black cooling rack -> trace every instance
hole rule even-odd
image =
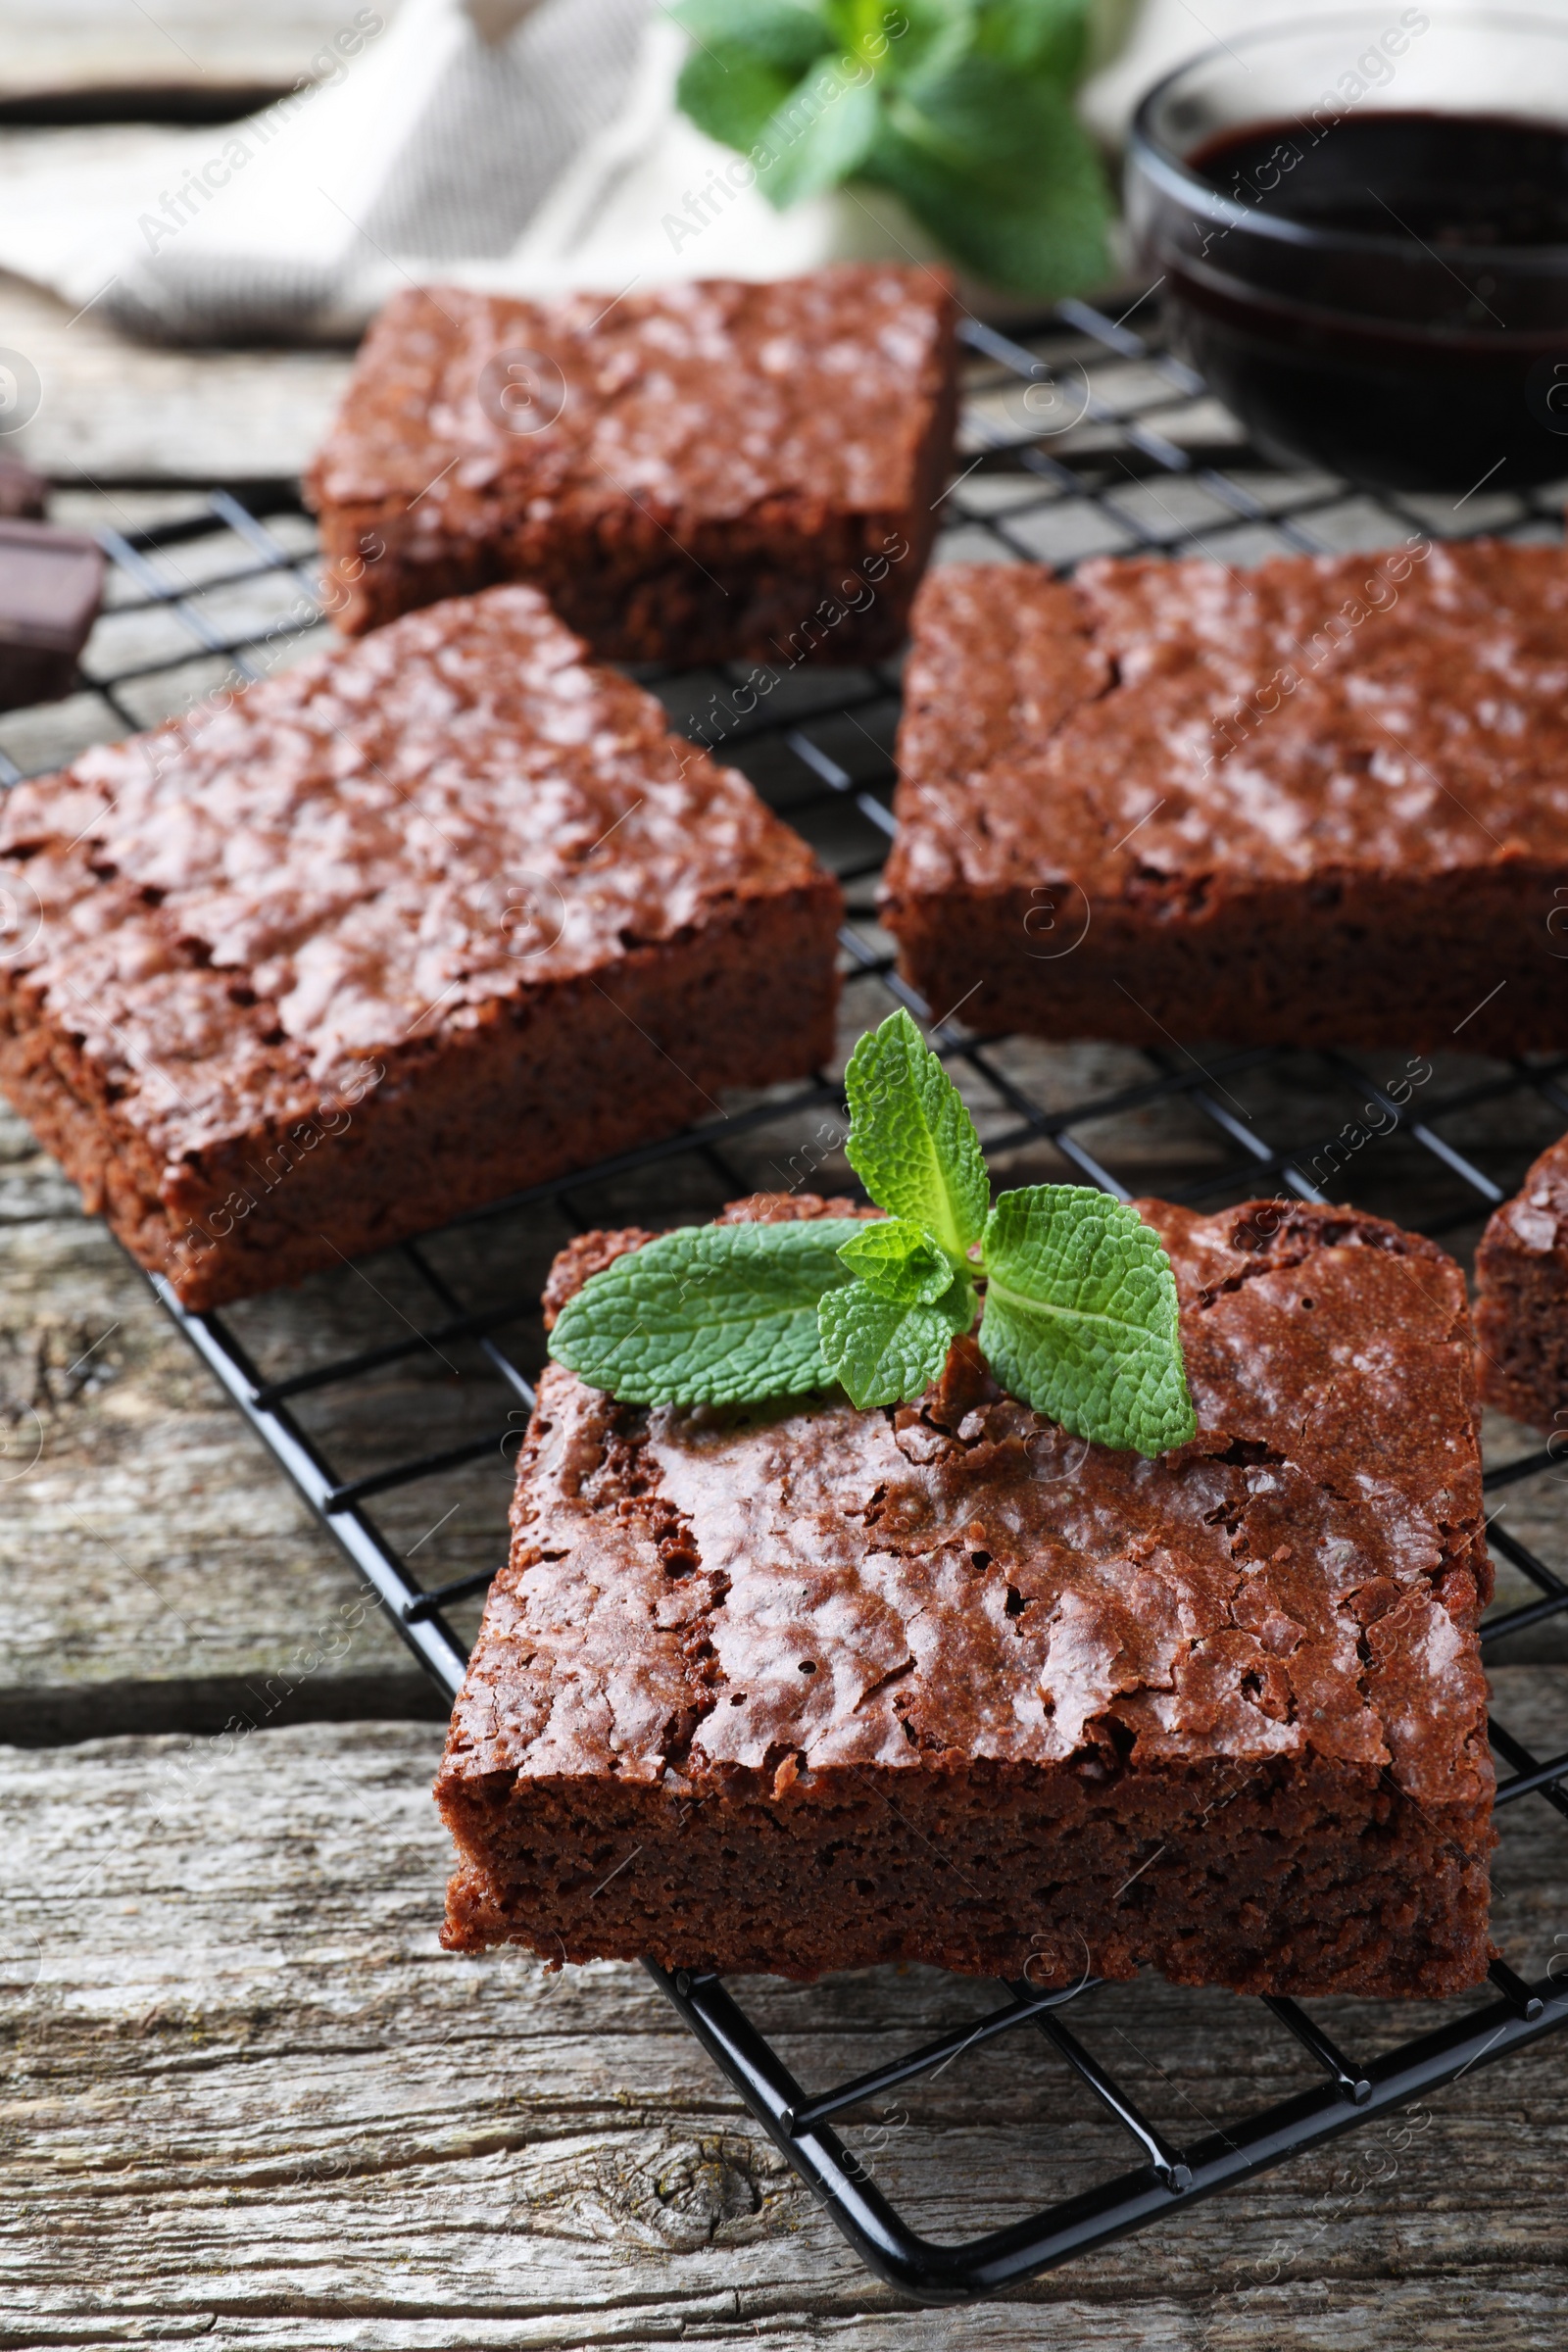
[[[1541,2039],[1568,2020],[1568,1985],[1523,1982],[1500,1961],[1491,1970],[1494,1997],[1454,2000],[1438,2028],[1361,2064],[1291,1999],[1261,2004],[1321,2069],[1322,2083],[1183,2147],[1149,2120],[1065,2020],[1092,2009],[1093,1980],[1059,1992],[1007,1984],[991,2013],[875,2072],[814,2091],[804,2088],[717,1976],[649,1972],[869,2267],[917,2299],[938,2304],[982,2295],[1154,2221]],[[869,900],[890,832],[895,668],[849,673],[813,668],[784,682],[753,724],[722,725],[726,678],[654,679],[675,717],[714,741],[837,866],[854,910],[842,938],[851,1037],[901,1000],[922,1022],[976,1105],[990,1158],[1023,1153],[1126,1198],[1115,1136],[1172,1140],[1174,1180],[1141,1185],[1208,1207],[1269,1191],[1319,1200],[1325,1182],[1437,1235],[1459,1235],[1514,1188],[1530,1155],[1568,1121],[1568,1056],[1448,1066],[1403,1105],[1349,1056],[1191,1048],[1113,1055],[1114,1067],[968,1033],[956,1007],[938,1018],[899,981]],[[307,1302],[287,1322],[292,1364],[258,1363],[231,1314],[188,1315],[161,1280],[160,1299],[360,1571],[443,1692],[457,1690],[466,1656],[453,1614],[484,1589],[493,1570],[425,1584],[384,1523],[386,1502],[427,1482],[494,1472],[496,1392],[528,1408],[539,1349],[506,1335],[521,1321],[507,1241],[532,1216],[561,1231],[600,1221],[612,1196],[621,1220],[680,1176],[689,1214],[757,1185],[745,1148],[763,1137],[795,1183],[824,1158],[823,1125],[842,1099],[826,1076],[737,1108],[674,1139],[464,1218],[467,1278],[443,1272],[439,1235],[399,1250],[406,1298],[423,1299],[401,1336],[335,1355],[323,1350]],[[972,319],[964,329],[971,368],[957,479],[944,498],[945,553],[1067,567],[1090,553],[1194,551],[1243,564],[1270,552],[1385,547],[1410,533],[1558,536],[1561,493],[1374,501],[1328,477],[1285,472],[1249,450],[1189,369],[1122,319],[1066,302],[1034,331],[1007,336]],[[1025,2221],[960,2245],[929,2242],[899,2213],[833,2127],[870,2099],[1020,2031],[1041,2037],[1123,2128],[1131,2168]],[[174,517],[103,530],[115,572],[109,660],[90,647],[83,684],[102,704],[95,732],[138,727],[228,670],[258,677],[313,629],[315,575],[296,499],[254,492],[185,498]],[[456,1442],[355,1473],[308,1426],[312,1400],[344,1396],[430,1348],[470,1350],[475,1426]],[[1492,1615],[1487,1646],[1568,1612],[1568,1579],[1493,1519],[1491,1543],[1535,1596]],[[1530,1799],[1568,1821],[1568,1752],[1544,1759],[1495,1722],[1499,1809]],[[1494,1492],[1551,1472],[1551,1448],[1508,1459],[1488,1474]],[[1343,1146],[1373,1103],[1388,1122],[1377,1140]],[[0,782],[21,770],[0,751]]]

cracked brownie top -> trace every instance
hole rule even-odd
[[[454,1719],[442,1778],[620,1776],[689,1793],[740,1778],[779,1789],[826,1768],[1072,1764],[1085,1775],[1313,1756],[1379,1772],[1423,1803],[1474,1802],[1490,1775],[1475,1620],[1492,1585],[1484,1542],[1472,1347],[1462,1275],[1437,1245],[1360,1213],[1266,1201],[1206,1218],[1156,1201],[1138,1204],[1172,1255],[1199,1436],[1157,1460],[1085,1445],[1000,1392],[971,1344],[956,1341],[943,1379],[916,1403],[862,1413],[842,1400],[724,1410],[625,1407],[550,1365],[519,1464],[511,1561],[497,1578]],[[600,1265],[650,1237],[638,1231],[585,1237],[559,1260],[547,1299],[551,1313]],[[727,1215],[845,1214],[847,1203],[760,1197]]]
[[[126,742],[88,751],[65,773],[18,785],[0,809],[0,873],[33,922],[6,967],[0,998],[17,1027],[47,1021],[74,1040],[118,1110],[169,1161],[270,1118],[300,1118],[354,1079],[368,1054],[419,1058],[558,982],[604,977],[634,950],[678,939],[719,909],[791,889],[831,888],[802,838],[770,812],[742,776],[668,734],[662,706],[623,676],[595,664],[534,588],[504,586],[437,605]]]
[[[882,264],[849,264],[779,281],[700,280],[627,292],[613,302],[592,292],[538,303],[459,288],[412,289],[393,297],[368,333],[339,415],[310,473],[316,504],[418,505],[425,529],[460,531],[497,498],[522,507],[538,500],[608,512],[630,498],[690,521],[752,517],[771,501],[801,500],[813,511],[878,512],[905,506],[918,477],[922,439],[948,371],[953,301],[941,272]]]
[[[1379,554],[1276,560],[1245,572],[1205,561],[1089,563],[1068,585],[1029,566],[948,565],[929,576],[916,603],[900,739],[899,836],[887,872],[889,893],[1017,887],[1065,875],[1094,897],[1165,904],[1175,892],[1195,913],[1211,895],[1278,880],[1385,869],[1405,878],[1568,855],[1568,566],[1562,548],[1481,541],[1446,547],[1424,542]]]

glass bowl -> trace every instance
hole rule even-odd
[[[1142,263],[1158,281],[1176,344],[1270,457],[1321,465],[1368,486],[1396,489],[1516,488],[1568,476],[1568,22],[1482,9],[1385,6],[1247,33],[1198,56],[1151,89],[1134,118],[1127,162],[1128,223]]]

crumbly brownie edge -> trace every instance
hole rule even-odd
[[[47,1026],[16,1026],[13,1007],[0,995],[0,1090],[80,1192],[85,1212],[103,1215],[122,1244],[142,1265],[162,1271],[167,1265],[170,1232],[158,1192],[159,1171],[138,1135],[103,1101],[72,1045]]]
[[[1568,1416],[1568,1265],[1559,1257],[1543,1260],[1500,1247],[1487,1251],[1485,1243],[1477,1258],[1479,1289],[1476,1317],[1482,1394],[1488,1403],[1527,1426],[1544,1433],[1561,1432]]]
[[[1089,1973],[1124,1980],[1151,1963],[1170,1980],[1257,1993],[1432,1995],[1479,1983],[1488,1965],[1490,1805],[1416,1807],[1372,1769],[1215,1766],[1126,1775],[1099,1807],[1070,1766],[805,1772],[786,1789],[745,1775],[720,1790],[680,1791],[624,1779],[588,1787],[565,1780],[442,1782],[440,1806],[466,1859],[451,1883],[443,1944],[466,1952],[517,1941],[553,1960],[653,1955],[665,1964],[800,1977],[898,1960],[1052,1984]]]
[[[828,875],[808,885],[719,906],[691,937],[629,951],[599,988],[586,978],[540,991],[516,1008],[492,1005],[474,1028],[388,1054],[383,1075],[342,1118],[259,1126],[170,1173],[154,1166],[140,1139],[98,1092],[71,1042],[48,1023],[16,1027],[17,1004],[0,1010],[0,1087],[138,1262],[167,1276],[183,1305],[197,1312],[283,1285],[440,1224],[454,1214],[675,1131],[710,1110],[714,1091],[808,1076],[832,1054],[837,990],[835,945],[841,896]],[[581,1102],[582,1070],[596,1071],[595,1100]],[[750,1002],[766,1019],[739,1018]]]
[[[899,942],[902,974],[929,1003],[944,1004],[971,995],[966,1016],[980,1026],[1047,1037],[1158,1045],[1174,1033],[1249,1045],[1449,1049],[1461,1023],[1467,1049],[1488,1054],[1559,1050],[1568,1040],[1568,1001],[1560,966],[1519,917],[1522,897],[1549,906],[1554,887],[1568,887],[1568,869],[1513,867],[1413,881],[1348,873],[1293,888],[1269,887],[1187,905],[1178,894],[1151,893],[1147,904],[1090,901],[1070,878],[1046,874],[1007,889],[888,890],[880,913]]]
[[[602,660],[677,662],[683,668],[732,659],[788,666],[810,662],[848,663],[885,657],[902,643],[910,603],[929,555],[937,519],[928,491],[947,468],[939,428],[925,442],[916,497],[906,509],[827,517],[804,500],[774,500],[766,512],[725,526],[677,522],[678,552],[667,534],[641,513],[564,514],[546,527],[517,529],[500,507],[484,534],[457,542],[433,539],[396,508],[324,511],[320,526],[337,624],[345,634],[360,635],[415,608],[510,579],[538,587]],[[371,560],[361,552],[368,546],[385,551]]]
[[[352,638],[392,621],[406,612],[497,584],[504,576],[492,539],[438,540],[410,522],[406,509],[388,504],[321,507],[318,518],[323,572],[323,601],[338,631]]]
[[[1556,1432],[1568,1425],[1568,1235],[1554,1205],[1531,1206],[1529,1197],[1543,1175],[1557,1173],[1565,1153],[1561,1145],[1553,1147],[1529,1170],[1519,1195],[1493,1213],[1477,1250],[1475,1322],[1480,1392],[1487,1402],[1541,1432]],[[1537,1220],[1531,1245],[1514,1226],[1518,1215]]]

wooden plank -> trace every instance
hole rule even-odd
[[[0,1740],[36,1741],[135,1728],[218,1730],[231,1718],[270,1723],[311,1716],[418,1716],[440,1712],[434,1691],[377,1610],[363,1599],[353,1571],[227,1404],[102,1224],[82,1217],[74,1193],[15,1115],[0,1105],[0,1250],[6,1274],[0,1315]]]
[[[0,1751],[0,1849],[8,1858],[3,1977],[10,2033],[0,2219],[7,2280],[0,2347],[204,2335],[217,2345],[389,2347],[749,2341],[790,2352],[844,2335],[870,2347],[1109,2342],[1169,2352],[1486,2343],[1497,2352],[1546,2345],[1562,2323],[1560,2180],[1567,2150],[1568,2041],[1467,2079],[1432,2103],[963,2318],[916,2317],[867,2278],[638,1970],[606,1965],[550,1975],[517,1954],[458,1962],[434,1943],[449,1847],[427,1795],[439,1736],[424,1726],[308,1726],[223,1740],[114,1740],[42,1752]],[[1125,2146],[1078,2105],[1045,2052],[1011,2045],[962,2062],[872,2120],[866,2158],[936,2234],[969,2232],[1126,2161]],[[1178,2137],[1308,2080],[1307,2063],[1255,2004],[1149,1983],[1097,1995],[1081,2031]],[[989,1997],[930,1972],[886,1970],[801,1987],[755,1980],[744,1996],[808,2081],[876,2059]],[[1499,1882],[1501,1939],[1517,1965],[1540,1967],[1560,1932],[1561,1824],[1539,1803],[1510,1838]],[[1355,2049],[1375,2046],[1421,2012],[1331,2002],[1320,2013]],[[1547,1736],[1565,1706],[1560,1677],[1510,1669],[1508,1704]]]
[[[92,311],[75,317],[54,295],[0,273],[0,347],[24,354],[39,373],[43,398],[31,422],[8,436],[5,448],[52,478],[67,483],[273,481],[298,476],[323,434],[350,368],[349,354],[328,350],[186,351],[134,344],[104,326]],[[111,134],[24,134],[82,140]]]

